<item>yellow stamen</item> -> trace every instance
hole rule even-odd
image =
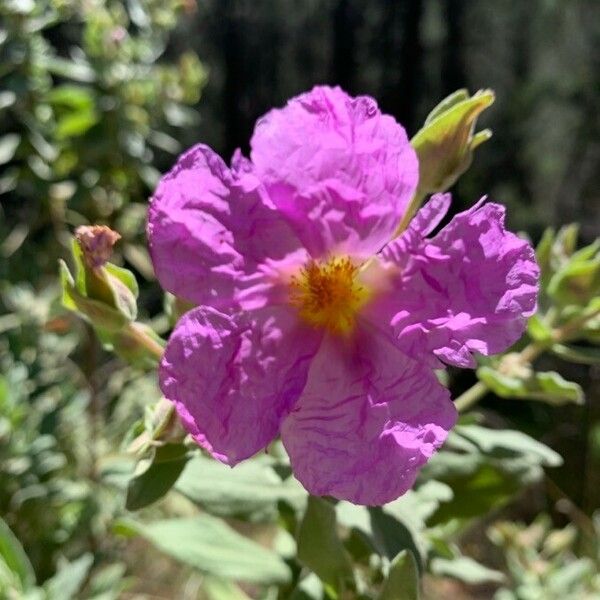
[[[290,290],[290,303],[299,310],[300,316],[313,327],[324,328],[335,334],[349,334],[354,327],[357,311],[368,302],[370,294],[364,285],[358,280],[359,268],[355,266],[348,257],[336,257],[324,262],[311,261],[296,275],[291,277]]]

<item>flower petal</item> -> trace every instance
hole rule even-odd
[[[316,87],[311,91],[294,98],[282,109],[273,110],[258,121],[251,143],[251,157],[259,177],[266,187],[274,204],[285,214],[300,239],[315,259],[331,253],[346,254],[366,258],[381,248],[391,237],[416,188],[418,177],[418,161],[404,130],[391,116],[381,114],[374,99],[365,96],[352,98],[339,88]]]
[[[456,420],[456,411],[447,390],[439,384],[432,371],[400,353],[383,335],[362,332],[351,354],[332,338],[326,338],[311,367],[307,384],[301,397],[282,424],[282,440],[290,456],[294,473],[311,494],[328,495],[360,504],[377,505],[392,501],[411,487],[419,469],[441,445]]]
[[[240,157],[236,157],[233,170],[229,170],[221,158],[205,145],[197,145],[182,155],[175,166],[160,182],[151,203],[147,230],[151,255],[158,279],[165,289],[188,301],[210,304],[223,308],[232,305],[237,289],[246,285],[248,276],[256,284],[257,265],[268,258],[278,259],[299,248],[299,242],[273,206],[269,202],[258,180],[244,165]]]
[[[397,267],[392,293],[381,299],[377,314],[390,316],[402,350],[415,358],[422,358],[431,352],[444,362],[463,367],[475,366],[472,351],[488,355],[503,351],[519,339],[524,330],[527,318],[536,311],[539,271],[533,248],[528,242],[504,229],[505,209],[499,205],[482,201],[467,211],[458,215],[431,240],[415,240],[413,231],[393,242],[382,252],[382,260]]]
[[[198,307],[185,314],[180,320],[170,338],[160,366],[159,377],[161,389],[166,398],[174,403],[184,425],[198,443],[223,462],[232,465],[252,455],[267,445],[277,434],[281,420],[293,406],[304,387],[310,363],[319,346],[320,336],[314,331],[303,326],[292,312],[284,308],[264,309],[231,317],[207,307]]]

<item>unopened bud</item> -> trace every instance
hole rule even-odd
[[[117,241],[121,238],[120,234],[106,226],[100,225],[95,225],[91,226],[81,226],[76,229],[75,236],[82,250],[85,262],[91,269],[97,269],[105,265],[111,257],[113,247]]]

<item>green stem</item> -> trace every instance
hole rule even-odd
[[[421,205],[426,195],[426,193],[419,189],[417,189],[402,217],[401,221],[393,236],[395,238],[405,231]]]
[[[467,410],[485,396],[489,390],[485,384],[479,381],[458,397],[455,401],[455,405],[458,412],[464,412]]]
[[[520,361],[524,364],[531,363],[546,350],[554,344],[571,340],[573,335],[577,333],[586,322],[595,318],[600,314],[600,309],[587,315],[572,320],[561,327],[554,330],[550,341],[543,341],[533,342],[526,346],[519,354]],[[483,382],[479,381],[459,396],[455,401],[455,406],[459,412],[464,412],[481,400],[487,393],[489,389]]]

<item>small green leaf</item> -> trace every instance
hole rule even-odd
[[[47,594],[48,600],[69,600],[75,597],[80,590],[86,579],[94,560],[92,554],[89,553],[84,555],[72,562],[67,562],[59,567],[58,572],[49,580],[44,584]]]
[[[495,430],[477,425],[456,425],[455,432],[473,442],[486,454],[506,456],[506,452],[531,458],[536,462],[545,466],[553,467],[560,466],[563,462],[560,455],[545,445],[522,432],[514,430]]]
[[[170,443],[156,448],[153,457],[142,461],[141,469],[137,469],[128,486],[126,501],[126,509],[134,511],[146,507],[164,496],[176,482],[188,460],[187,448],[182,444],[174,444]]]
[[[600,296],[600,256],[588,259],[577,259],[574,254],[572,260],[552,277],[548,285],[548,295],[560,305],[569,305],[586,306],[594,298]]]
[[[324,600],[324,593],[325,593],[323,584],[319,578],[313,573],[310,573],[302,579],[298,584],[289,597],[289,600]]]
[[[226,579],[261,584],[274,584],[287,583],[291,576],[289,568],[279,556],[236,532],[223,521],[207,514],[200,514],[192,518],[168,519],[145,524],[132,522],[129,527],[151,542],[161,551],[205,573]]]
[[[73,109],[84,110],[91,110],[94,105],[94,91],[92,88],[78,85],[68,84],[63,84],[52,88],[48,94],[48,99],[50,103],[61,106],[69,107]]]
[[[298,547],[298,560],[304,565],[318,575],[321,580],[337,590],[342,589],[344,582],[353,579],[352,564],[343,544],[338,535],[335,508],[327,501],[321,498],[310,496],[308,502],[306,511],[299,530],[297,539]]]
[[[46,56],[42,55],[39,60],[41,67],[48,70],[55,75],[83,83],[90,83],[96,80],[96,75],[92,67],[85,63],[71,61],[63,58]]]
[[[4,110],[12,106],[16,103],[17,97],[13,91],[7,90],[0,92],[0,110]]]
[[[436,575],[451,577],[459,580],[471,585],[477,585],[485,583],[501,583],[505,581],[505,576],[502,572],[488,568],[469,557],[463,556],[452,559],[434,558],[431,562],[431,571]]]
[[[594,347],[577,346],[569,345],[556,344],[551,347],[552,353],[567,361],[581,364],[594,365],[600,364],[600,348]]]
[[[551,340],[553,332],[551,327],[545,322],[539,314],[535,314],[528,320],[527,327],[527,332],[534,341],[546,342]]]
[[[420,596],[419,591],[419,577],[416,562],[413,555],[409,551],[404,550],[397,555],[391,564],[389,572],[382,589],[378,596],[378,600],[418,600]]]
[[[31,564],[21,544],[8,526],[2,518],[0,518],[0,559],[17,578],[20,584],[21,590],[25,591],[32,587],[35,583],[35,573]]]
[[[238,586],[233,582],[220,578],[208,576],[203,579],[202,589],[208,600],[251,600],[251,598]]]
[[[93,110],[80,110],[65,114],[57,122],[55,133],[58,140],[62,140],[83,135],[92,127],[99,122],[99,114]]]
[[[21,140],[21,136],[17,134],[7,134],[0,138],[0,165],[6,164],[12,160],[17,150]]]
[[[555,372],[532,372],[525,378],[505,374],[484,365],[477,370],[477,376],[490,390],[500,397],[514,399],[542,401],[554,405],[561,405],[567,403],[581,404],[584,400],[583,391],[579,384],[565,380],[561,375]]]

